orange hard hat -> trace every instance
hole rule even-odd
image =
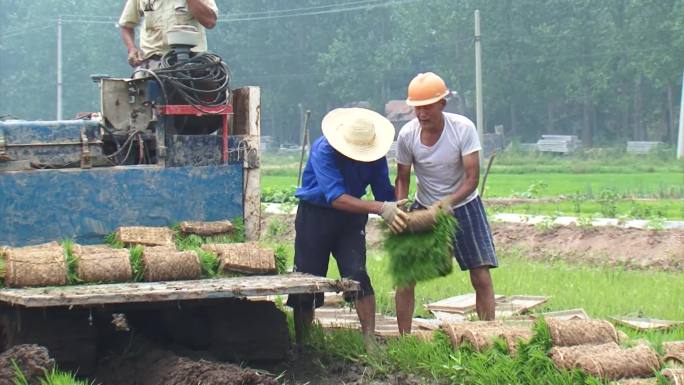
[[[418,74],[410,83],[408,87],[408,96],[406,103],[410,106],[422,106],[432,104],[446,97],[450,93],[443,79],[439,76],[431,72]]]

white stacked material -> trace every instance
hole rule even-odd
[[[537,145],[538,151],[543,152],[570,153],[574,152],[582,146],[576,135],[542,135],[542,138],[537,141]]]
[[[628,141],[626,150],[628,153],[641,154],[646,154],[655,149],[663,143],[661,142],[639,141]]]

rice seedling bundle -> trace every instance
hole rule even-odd
[[[116,230],[116,240],[127,245],[160,246],[165,246],[174,245],[174,232],[172,229],[164,227],[154,227],[133,226],[129,227],[121,227]]]
[[[678,368],[669,368],[665,370],[664,370],[662,374],[665,378],[669,380],[672,385],[684,385],[684,369]]]
[[[202,273],[200,260],[196,252],[192,251],[178,251],[174,248],[166,247],[147,247],[143,250],[141,258],[143,267],[143,276],[145,281],[149,282],[199,279]]]
[[[85,246],[77,245],[73,245],[73,254],[78,261],[76,270],[78,278],[84,282],[126,282],[131,280],[132,276],[132,270],[129,255],[129,251],[125,249],[117,249],[102,245]]]
[[[202,250],[213,252],[219,256],[220,260],[218,271],[224,273],[229,271],[250,274],[254,274],[275,273],[277,270],[275,256],[273,249],[260,248],[256,243],[230,243],[228,244],[206,244],[202,246]]]
[[[575,367],[582,369],[587,373],[598,378],[615,380],[624,378],[641,377],[647,377],[652,376],[654,372],[660,369],[660,362],[656,353],[650,346],[640,345],[633,348],[616,350],[584,355],[578,358],[576,362]]]
[[[67,262],[64,249],[57,242],[51,242],[42,245],[8,249],[5,254],[6,255],[5,268],[5,282],[8,287],[49,286],[59,286],[67,284]]]
[[[664,361],[671,361],[680,365],[684,364],[684,341],[670,341],[668,342],[663,342],[663,347],[665,354]]]
[[[413,233],[392,234],[388,230],[384,243],[384,247],[389,256],[389,271],[393,278],[395,286],[402,287],[417,282],[429,280],[450,274],[453,269],[453,239],[457,224],[457,220],[449,213],[440,211],[436,214],[435,223],[432,231]]]
[[[210,236],[231,233],[234,228],[233,224],[229,221],[225,220],[225,221],[202,222],[190,221],[183,221],[179,223],[179,229],[182,234],[193,234],[201,236]]]
[[[605,320],[562,320],[550,319],[545,321],[548,326],[553,346],[570,346],[588,344],[603,344],[611,342],[619,343],[619,338],[616,329],[611,323]]]
[[[620,349],[619,345],[614,342],[608,342],[610,343],[595,345],[580,345],[560,347],[554,347],[549,351],[549,355],[557,367],[560,369],[570,370],[574,368],[578,359],[584,355],[592,355],[611,351],[615,351]]]

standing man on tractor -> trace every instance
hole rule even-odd
[[[218,9],[214,0],[127,0],[118,23],[120,27],[122,39],[128,51],[128,62],[133,68],[156,69],[159,65],[159,61],[162,55],[170,49],[167,40],[167,33],[172,26],[189,26],[199,34],[199,43],[192,50],[196,52],[207,52],[207,44],[205,28],[213,29],[217,21]],[[140,24],[142,18],[143,24],[140,33],[140,48],[135,43],[135,27]]]
[[[479,152],[481,148],[475,126],[467,117],[443,112],[447,102],[445,98],[450,93],[443,79],[431,72],[418,74],[409,84],[407,104],[414,107],[416,117],[401,128],[397,141],[397,159],[396,199],[405,199],[408,195],[412,165],[415,169],[417,189],[413,209],[449,210],[458,221],[454,239],[454,253],[461,270],[468,270],[476,296],[476,309],[480,320],[493,320],[495,316],[495,303],[493,285],[489,269],[497,267],[498,263],[489,225],[483,205],[477,190],[479,179]],[[400,333],[410,333],[415,303],[415,283],[406,287],[397,288],[395,297],[398,324]]]
[[[369,213],[379,214],[394,233],[405,230],[407,214],[399,208],[404,202],[393,202],[396,193],[390,182],[386,155],[393,141],[395,131],[391,122],[376,112],[360,108],[340,108],[329,112],[322,121],[323,135],[312,144],[310,155],[303,173],[302,186],[295,191],[299,201],[295,224],[295,271],[326,277],[330,253],[335,257],[341,277],[359,281],[361,289],[355,298],[356,309],[365,337],[369,340],[375,330],[375,301],[374,292],[366,267],[365,229]],[[322,293],[314,294],[289,295],[287,304],[293,308],[297,343],[300,348],[314,317],[314,308],[322,306],[324,298]],[[368,186],[372,189],[374,200],[362,200]]]

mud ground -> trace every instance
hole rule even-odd
[[[235,364],[218,362],[211,360],[211,354],[199,351],[184,351],[185,356],[181,356],[174,351],[162,348],[156,344],[141,338],[123,340],[118,349],[113,351],[99,362],[97,371],[94,377],[95,382],[104,385],[186,385],[191,384],[214,385],[278,385],[277,381],[272,377],[248,368],[243,368]]]

